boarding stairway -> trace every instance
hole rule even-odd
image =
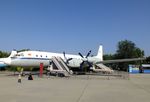
[[[113,70],[112,69],[108,67],[103,64],[95,64],[97,65],[93,67],[93,71],[98,72],[111,73],[113,73]]]
[[[63,74],[65,76],[70,76],[70,74],[72,74],[70,70],[66,64],[61,57],[54,57],[53,55],[52,60],[52,61],[54,65],[52,66],[50,67],[52,67],[50,71],[50,72],[54,72],[58,74]],[[55,64],[55,69],[54,67]]]

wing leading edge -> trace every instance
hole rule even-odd
[[[112,63],[125,62],[137,61],[146,60],[146,58],[133,58],[129,59],[121,59],[111,60],[107,60],[96,62],[96,64],[103,63]]]

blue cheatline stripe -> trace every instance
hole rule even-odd
[[[51,59],[45,58],[35,58],[31,57],[33,58],[25,57],[23,58],[13,58],[16,59],[21,59],[34,60],[49,60]]]

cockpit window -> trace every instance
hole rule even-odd
[[[14,55],[16,56],[24,56],[24,54],[22,53],[18,54]]]
[[[20,54],[16,54],[16,56],[20,56]]]

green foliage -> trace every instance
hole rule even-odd
[[[143,57],[144,55],[144,51],[137,47],[136,47],[135,43],[132,43],[134,42],[127,40],[122,41],[118,42],[118,48],[116,54],[116,58],[120,59],[123,58],[132,58]]]
[[[13,71],[16,72],[17,70],[17,68],[12,66],[7,66],[5,69],[9,71]]]
[[[28,51],[31,49],[20,49],[22,50],[18,50],[17,52]]]
[[[106,60],[110,60],[114,59],[114,55],[110,54],[105,54],[104,56],[103,54],[103,59]]]
[[[9,56],[10,54],[10,53],[2,51],[0,51],[0,58],[5,58]],[[5,70],[5,67],[1,68],[0,69],[1,71]]]
[[[116,54],[114,55],[115,57],[115,59],[119,59],[132,58],[137,58],[145,56],[144,55],[144,51],[137,47],[136,47],[135,43],[132,43],[134,42],[127,40],[122,41],[118,42],[118,48]],[[132,64],[139,64],[142,62],[138,61],[134,61],[136,62],[129,62],[122,63],[118,63],[118,66],[120,69],[121,70],[127,71],[128,69],[128,65],[129,63]]]
[[[113,60],[117,57],[114,57],[117,55],[113,54],[107,54],[103,55],[104,60]],[[110,67],[114,69],[114,70],[118,70],[118,63],[109,63],[105,64],[105,65]]]
[[[17,67],[17,71],[20,72],[24,69],[21,67]]]
[[[137,47],[136,48],[136,44],[131,41],[127,40],[123,40],[123,41],[118,42],[117,49],[116,53],[112,55],[113,54],[108,54],[103,56],[104,58],[104,60],[108,60],[121,59],[132,58],[136,58],[143,57],[144,55],[144,51]],[[138,61],[133,61],[135,62],[128,62],[122,63],[124,62],[120,63],[112,63],[106,65],[113,67],[112,68],[114,69],[127,71],[129,63],[130,64],[139,64],[142,62]],[[150,62],[150,57],[149,60]]]
[[[145,62],[149,64],[150,64],[150,56],[148,57],[147,57]]]
[[[0,51],[0,58],[4,58],[9,56],[11,54],[7,52]]]

